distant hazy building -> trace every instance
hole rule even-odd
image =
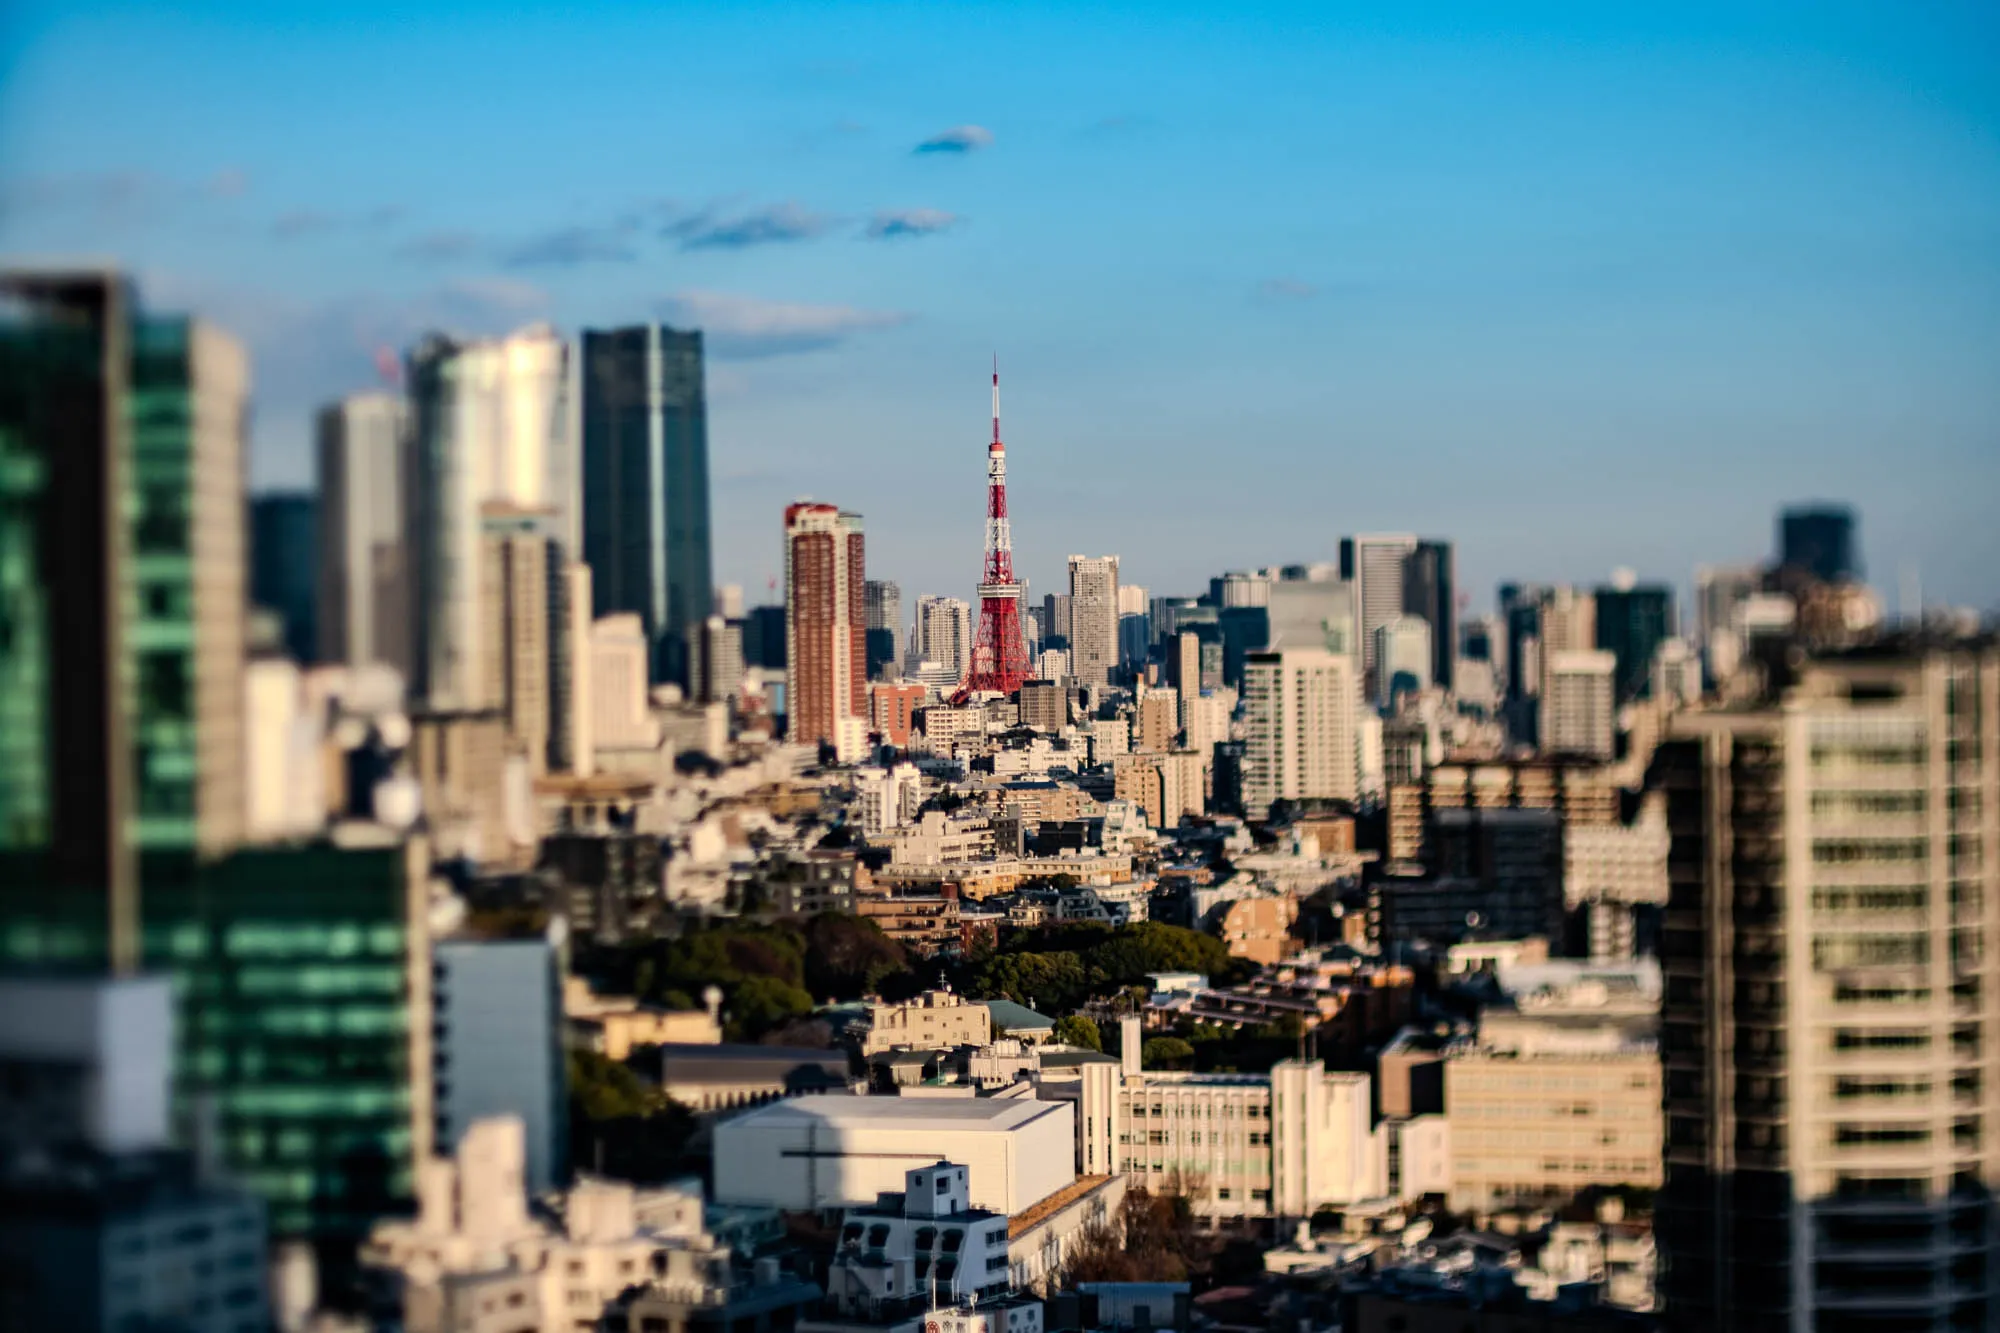
[[[1695,573],[1697,629],[1707,681],[1714,684],[1733,674],[1742,656],[1744,644],[1737,626],[1739,609],[1761,592],[1761,572],[1752,565],[1719,567],[1700,566]]]
[[[1862,569],[1855,537],[1855,517],[1852,509],[1842,505],[1814,504],[1785,509],[1779,519],[1779,567],[1800,571],[1823,583],[1859,581]]]
[[[352,396],[321,410],[316,422],[317,474],[321,510],[318,564],[318,660],[360,665],[381,661],[407,671],[410,625],[403,541],[403,453],[408,423],[407,404],[397,395],[377,393]]]
[[[930,661],[946,672],[954,683],[963,680],[970,666],[971,641],[970,606],[961,599],[936,596],[919,596],[916,603],[914,662]]]
[[[651,647],[651,679],[688,685],[688,636],[712,611],[711,519],[702,333],[650,324],[582,334],[581,553],[594,572],[595,614],[638,613]]]
[[[411,573],[411,696],[432,709],[475,710],[496,705],[483,686],[491,677],[483,652],[478,588],[483,513],[490,504],[544,515],[549,534],[567,551],[575,550],[576,470],[569,425],[566,347],[552,329],[537,325],[503,339],[459,342],[434,334],[410,353],[411,438],[406,467],[404,550]]]
[[[785,510],[788,740],[797,745],[832,745],[844,762],[859,758],[865,747],[868,713],[865,661],[864,546],[861,517],[826,504],[797,503]]]
[[[903,662],[902,602],[900,586],[894,581],[867,580],[864,588],[865,610],[865,628],[869,637],[868,668],[871,678],[876,677],[882,664]]]
[[[250,598],[255,605],[279,614],[285,651],[296,661],[308,665],[316,659],[320,504],[313,494],[300,492],[270,492],[250,498],[249,560]]]
[[[1612,652],[1615,660],[1614,684],[1617,703],[1622,704],[1650,695],[1652,669],[1660,645],[1675,632],[1672,589],[1659,585],[1642,586],[1618,586],[1599,588],[1595,595],[1595,647]]]
[[[1433,683],[1447,690],[1454,689],[1453,667],[1456,638],[1456,617],[1453,548],[1450,542],[1426,539],[1418,541],[1404,562],[1404,614],[1422,619],[1430,627],[1433,658],[1429,677]]]
[[[705,703],[732,701],[741,688],[744,672],[744,660],[741,622],[728,620],[714,614],[701,623],[693,639],[690,672],[689,694],[694,701]]]
[[[1249,654],[1245,665],[1242,799],[1246,815],[1261,819],[1275,802],[1284,799],[1327,798],[1354,801],[1358,793],[1356,726],[1358,695],[1351,659],[1322,650],[1300,649]]]
[[[1313,580],[1284,580],[1270,585],[1267,608],[1269,616],[1269,649],[1320,648],[1359,658],[1352,585],[1337,579]]]
[[[1078,680],[1090,684],[1106,684],[1118,662],[1118,556],[1092,557],[1072,555],[1068,558],[1072,670]]]
[[[1385,622],[1375,629],[1375,702],[1378,707],[1389,708],[1398,694],[1426,690],[1433,684],[1432,670],[1434,663],[1432,628],[1428,622],[1418,616],[1404,615]]]
[[[1375,629],[1405,613],[1405,564],[1418,545],[1416,536],[1408,534],[1373,534],[1341,539],[1340,552],[1341,577],[1353,586],[1363,672],[1372,672],[1375,666]]]
[[[1546,752],[1611,759],[1615,752],[1615,657],[1609,651],[1559,651],[1548,654],[1544,691],[1540,708],[1540,746]]]
[[[1649,771],[1649,786],[1664,793],[1672,836],[1669,903],[1662,935],[1665,1176],[1655,1212],[1666,1314],[1673,1327],[1939,1330],[1991,1326],[2000,1226],[1995,1212],[2000,990],[1992,984],[2000,874],[1995,815],[2000,792],[2000,653],[1990,643],[1891,644],[1807,661],[1783,695],[1677,716]]]

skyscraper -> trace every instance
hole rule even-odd
[[[1677,715],[1649,770],[1648,785],[1665,793],[1672,846],[1662,947],[1665,1174],[1655,1213],[1668,1324],[1731,1333],[1777,1328],[1930,1330],[1992,1328],[2000,1250],[1995,1133],[2000,1124],[2000,991],[1991,977],[2000,919],[2000,655],[1991,644],[1903,644],[1806,661],[1783,696]]]
[[[1106,684],[1118,662],[1118,556],[1092,557],[1073,555],[1068,558],[1072,669],[1079,682]]]
[[[298,492],[274,492],[252,497],[250,504],[249,564],[251,601],[257,606],[279,613],[285,649],[295,662],[310,664],[316,660],[320,505],[313,494]]]
[[[969,605],[960,599],[925,595],[917,599],[915,657],[920,661],[930,661],[948,670],[953,681],[962,680],[970,663],[972,635]]]
[[[1427,539],[1418,541],[1404,563],[1404,613],[1422,619],[1430,626],[1433,660],[1430,673],[1432,682],[1447,690],[1453,688],[1454,645],[1456,641],[1456,613],[1452,544],[1446,541]]]
[[[1859,580],[1862,570],[1855,539],[1855,515],[1850,507],[1833,504],[1813,504],[1784,509],[1779,520],[1779,563],[1781,570],[1795,570],[1821,582],[1832,583]]]
[[[8,631],[0,637],[0,957],[106,963],[129,971],[139,959],[138,870],[132,824],[137,798],[132,751],[133,578],[131,513],[136,489],[130,447],[133,296],[121,275],[106,271],[0,274],[0,296],[15,309],[0,325],[0,585]]]
[[[844,762],[860,758],[865,748],[868,712],[865,660],[865,556],[861,517],[825,504],[797,503],[786,508],[786,605],[788,738],[794,745],[830,744]]]
[[[1661,585],[1599,587],[1595,595],[1595,647],[1612,652],[1616,661],[1615,682],[1617,703],[1624,704],[1650,694],[1651,672],[1659,646],[1675,632],[1672,589]]]
[[[496,706],[481,688],[490,675],[481,661],[478,584],[483,511],[489,503],[544,514],[548,531],[569,556],[576,519],[574,454],[571,447],[565,346],[551,329],[537,325],[502,339],[460,342],[433,334],[410,354],[409,374],[412,421],[406,464],[405,550],[411,596],[411,696],[432,710],[462,710]]]
[[[1302,647],[1323,648],[1360,659],[1356,635],[1352,585],[1335,579],[1321,580],[1284,580],[1270,585],[1268,603],[1270,646],[1275,649]]]
[[[353,396],[322,409],[317,420],[318,487],[321,505],[317,620],[318,660],[355,665],[383,662],[408,671],[410,634],[406,566],[403,553],[403,457],[408,421],[408,410],[401,397],[378,393]]]
[[[1615,754],[1615,657],[1608,651],[1557,650],[1547,655],[1544,687],[1539,709],[1541,749],[1549,754],[1589,756],[1609,761]]]
[[[1321,798],[1354,801],[1358,794],[1358,758],[1356,728],[1358,693],[1351,659],[1319,648],[1249,653],[1244,676],[1245,746],[1242,773],[1242,800],[1246,816],[1262,819],[1276,801]]]
[[[1375,630],[1405,612],[1405,565],[1419,543],[1412,534],[1374,534],[1342,539],[1340,547],[1341,577],[1353,585],[1363,673],[1373,673],[1375,666]]]
[[[583,559],[593,568],[597,615],[626,610],[640,615],[653,648],[653,679],[688,685],[688,633],[712,611],[711,522],[702,334],[656,324],[606,331],[585,331],[582,343]]]

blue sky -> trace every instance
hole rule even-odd
[[[1823,496],[1858,504],[1869,574],[1891,603],[1907,566],[1930,598],[2000,608],[2000,6],[1982,3],[1303,6],[651,5],[49,5],[17,0],[0,25],[0,252],[110,256],[133,267],[151,304],[206,314],[246,338],[256,359],[255,484],[309,481],[308,416],[315,403],[374,383],[374,352],[432,326],[487,333],[543,317],[569,329],[667,317],[709,329],[718,578],[760,590],[779,567],[779,510],[806,494],[865,514],[872,572],[918,591],[968,595],[977,577],[988,356],[1002,357],[1019,565],[1039,591],[1055,587],[1067,552],[1120,553],[1127,581],[1187,593],[1227,567],[1332,558],[1342,532],[1410,529],[1453,538],[1476,607],[1502,577],[1598,581],[1616,565],[1684,585],[1696,564],[1762,557],[1780,503]]]

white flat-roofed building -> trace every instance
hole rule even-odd
[[[718,1198],[723,1202],[802,1210],[861,1206],[903,1187],[906,1171],[944,1159],[967,1166],[972,1205],[1007,1214],[1021,1212],[1074,1182],[1074,1113],[1069,1104],[1018,1099],[936,1099],[824,1095],[802,1097],[756,1110],[716,1127],[714,1159]]]

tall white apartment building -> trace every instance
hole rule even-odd
[[[1992,641],[1899,641],[1805,661],[1788,689],[1723,709],[1682,711],[1655,756],[1648,780],[1665,794],[1673,837],[1671,893],[1662,929],[1665,1176],[1657,1213],[1666,1313],[1674,1327],[1943,1330],[1992,1326],[2000,1261],[2000,906],[2000,650]]]
[[[1083,1175],[1127,1173],[1133,1185],[1159,1192],[1171,1184],[1188,1191],[1195,1214],[1214,1219],[1301,1218],[1319,1209],[1381,1197],[1387,1191],[1386,1135],[1371,1125],[1371,1080],[1367,1074],[1329,1071],[1318,1061],[1283,1060],[1267,1074],[1196,1074],[1142,1069],[1140,1019],[1122,1019],[1122,1061],[1083,1065],[1079,1107],[1079,1146]]]
[[[1118,556],[1092,557],[1073,555],[1068,557],[1072,670],[1077,680],[1092,684],[1106,684],[1119,659],[1118,629],[1119,613]]]
[[[938,665],[941,676],[948,668],[952,682],[963,680],[969,668],[972,643],[969,604],[961,599],[935,596],[918,596],[915,610],[915,655],[919,662],[928,661]]]
[[[1352,659],[1323,650],[1300,649],[1247,654],[1244,678],[1244,722],[1243,803],[1248,816],[1261,819],[1277,800],[1315,798],[1355,800],[1358,793],[1357,709],[1358,699]]]
[[[1615,655],[1605,650],[1573,651],[1556,650],[1545,655],[1545,684],[1539,712],[1540,742],[1543,752],[1589,756],[1609,760],[1615,756]]]

